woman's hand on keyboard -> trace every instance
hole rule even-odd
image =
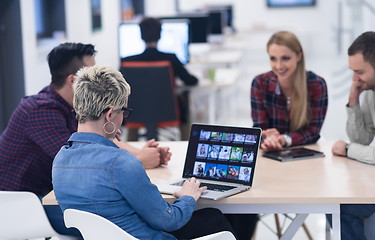
[[[200,187],[200,181],[193,177],[184,182],[180,191],[176,192],[173,194],[176,198],[180,198],[182,196],[186,195],[191,196],[197,201],[201,195],[203,191],[204,191],[208,188],[206,187]]]

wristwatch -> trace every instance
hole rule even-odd
[[[291,137],[287,134],[283,134],[284,140],[285,138],[285,144],[286,142],[285,146],[288,147],[292,145],[292,141]]]

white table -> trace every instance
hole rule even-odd
[[[219,66],[230,67],[234,66],[239,63],[244,55],[244,51],[237,49],[228,49],[218,46],[207,44],[202,45],[190,46],[190,64],[208,65],[215,66]]]
[[[190,98],[189,102],[190,110],[191,122],[197,122],[214,124],[219,122],[221,117],[225,117],[227,118],[234,117],[235,113],[236,89],[236,83],[242,72],[237,68],[215,68],[215,80],[210,80],[199,71],[191,71],[201,80],[197,86],[189,87],[182,87],[182,89],[189,89],[190,93]]]
[[[314,213],[333,214],[332,239],[340,240],[340,204],[349,203],[375,203],[375,186],[373,182],[375,174],[375,166],[365,164],[342,157],[332,156],[330,142],[321,141],[316,144],[307,147],[325,152],[326,157],[313,159],[309,159],[292,162],[280,162],[267,158],[259,157],[257,161],[253,186],[249,191],[216,201],[202,199],[198,200],[198,208],[215,207],[220,209],[225,213],[296,213],[297,216],[287,230],[283,233],[282,239],[291,239],[308,215]],[[169,165],[158,169],[147,170],[148,175],[155,184],[173,179],[177,179],[182,176],[183,161],[186,153],[186,142],[169,142],[161,144],[170,146],[173,153],[172,159]],[[165,199],[170,202],[176,200],[171,196],[165,195]]]
[[[375,204],[375,186],[373,182],[375,174],[375,166],[365,164],[342,157],[332,156],[330,142],[321,141],[316,144],[307,146],[307,147],[325,152],[326,156],[321,158],[303,160],[292,162],[280,162],[267,158],[259,157],[256,164],[254,181],[252,188],[248,191],[216,201],[204,199],[199,199],[197,203],[198,208],[211,207],[219,208],[225,213],[296,213],[297,217],[283,234],[282,239],[291,239],[308,215],[312,213],[333,214],[332,239],[340,240],[340,204],[354,203],[359,204]],[[173,154],[172,159],[168,165],[146,171],[153,183],[157,184],[162,182],[180,178],[182,176],[183,164],[186,154],[187,142],[161,142],[160,146],[169,146]],[[52,192],[43,199],[43,204],[57,204]],[[163,195],[164,199],[171,203],[176,200],[172,195]],[[142,142],[131,143],[139,147],[143,146]]]

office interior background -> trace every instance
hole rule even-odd
[[[186,66],[199,76],[208,68],[235,68],[240,71],[230,93],[233,100],[229,106],[215,102],[217,111],[213,123],[220,124],[251,126],[250,105],[250,85],[254,76],[269,70],[266,42],[273,32],[287,30],[294,32],[300,40],[304,49],[307,67],[327,80],[329,95],[329,105],[326,119],[322,131],[321,137],[329,140],[346,139],[345,126],[346,117],[345,106],[351,82],[351,72],[348,68],[346,50],[353,40],[364,31],[375,31],[375,2],[370,0],[315,0],[313,6],[291,7],[269,7],[266,0],[94,0],[2,0],[0,4],[0,132],[5,128],[10,116],[22,97],[36,93],[50,83],[50,75],[46,58],[49,51],[60,43],[68,41],[94,44],[98,52],[96,56],[97,64],[119,67],[120,63],[119,52],[118,28],[123,19],[133,15],[158,16],[167,16],[186,11],[196,11],[210,5],[231,5],[233,13],[233,31],[226,31],[219,41],[190,47],[199,55],[199,48],[209,52],[217,50],[236,51],[242,53],[239,61],[225,66],[201,64],[199,69],[192,62]],[[132,3],[134,10],[128,11]]]

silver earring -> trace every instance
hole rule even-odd
[[[116,130],[115,124],[112,122],[107,122],[103,125],[103,129],[105,133],[109,135],[113,134]],[[106,127],[108,123],[112,124],[113,126],[113,130],[110,132],[109,133],[106,129]]]

